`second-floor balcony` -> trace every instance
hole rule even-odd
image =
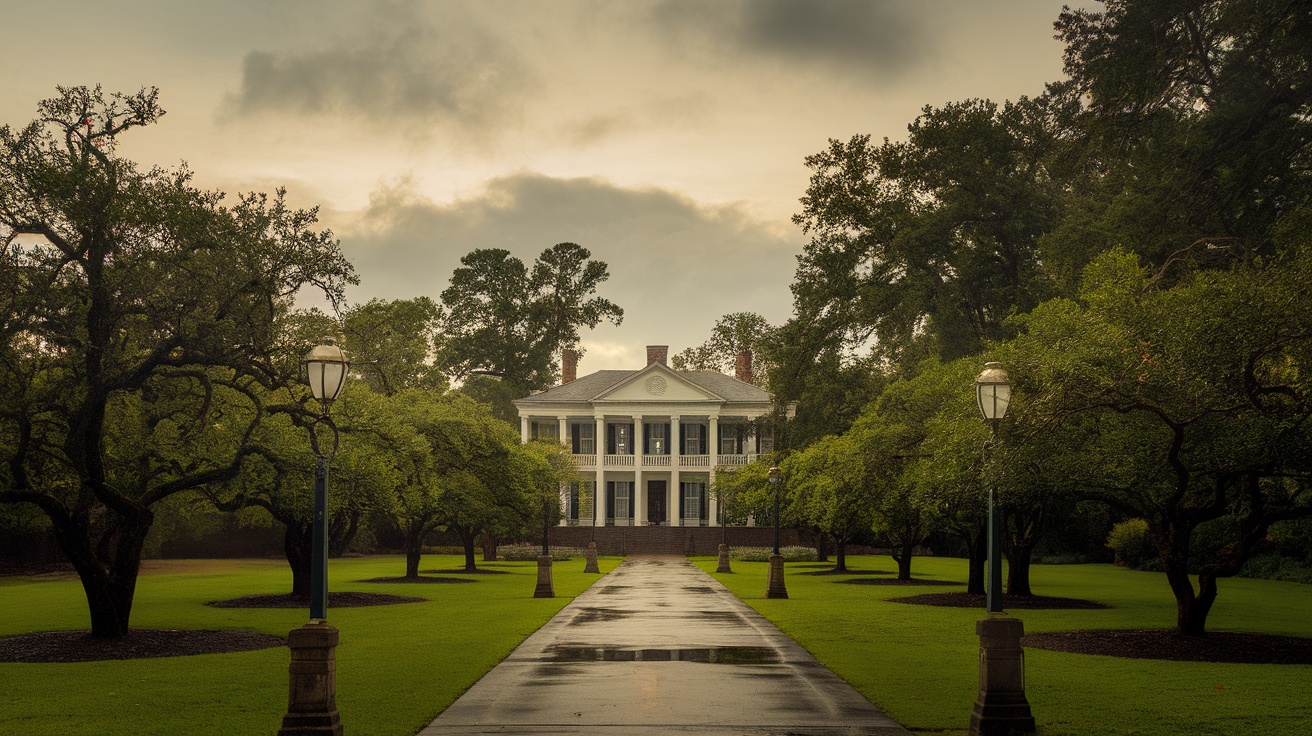
[[[674,466],[674,456],[649,454],[638,456],[627,454],[577,454],[573,456],[580,470],[595,470],[600,462],[601,466],[607,468],[640,468],[647,469],[670,468]],[[741,467],[755,460],[757,456],[753,454],[721,454],[714,457],[714,463],[711,455],[677,455],[679,468]]]

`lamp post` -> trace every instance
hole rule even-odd
[[[780,553],[779,537],[780,531],[779,504],[779,486],[781,482],[780,469],[776,466],[772,466],[769,470],[769,482],[773,490],[773,552],[769,559],[769,569],[767,591],[767,598],[788,598],[784,577],[783,559]]]
[[[1011,388],[1008,375],[999,362],[988,362],[975,381],[977,403],[983,417],[991,426],[993,440],[996,445],[999,424],[1009,407]],[[988,504],[988,564],[986,596],[986,609],[988,613],[1002,613],[1001,539],[999,534],[994,485],[990,481]]]
[[[327,535],[326,526],[327,486],[330,460],[337,450],[338,432],[329,415],[331,404],[339,397],[350,366],[345,354],[332,337],[309,352],[301,364],[314,397],[321,405],[321,414],[310,426],[311,445],[316,459],[311,564],[310,622],[289,633],[288,642],[292,652],[288,709],[278,736],[307,736],[311,734],[340,736],[343,732],[335,701],[335,648],[339,639],[338,630],[327,624]],[[331,430],[332,444],[327,453],[322,451],[319,440],[320,424]]]
[[[1002,608],[1001,573],[1001,542],[997,519],[994,486],[989,482],[988,537],[989,551],[986,605],[988,617],[977,622],[976,629],[980,639],[979,670],[979,693],[973,709],[969,732],[970,736],[998,736],[1035,733],[1035,723],[1024,690],[1024,658],[1020,640],[1023,635],[1023,621],[1004,615]],[[975,381],[977,403],[983,418],[991,424],[993,440],[996,444],[999,424],[1006,413],[1012,396],[1009,377],[999,362],[988,362]]]

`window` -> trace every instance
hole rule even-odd
[[[609,514],[611,518],[620,519],[632,519],[632,495],[633,481],[608,481],[607,484],[611,502]]]
[[[571,440],[572,450],[573,454],[588,455],[595,454],[595,425],[590,423],[579,423],[571,425]]]
[[[554,439],[559,440],[559,426],[558,422],[552,421],[548,422],[544,421],[532,421],[531,426],[530,439]]]
[[[766,427],[762,427],[758,436],[758,452],[761,454],[768,454],[774,451],[774,440],[772,428]]]
[[[707,454],[706,436],[706,430],[705,425],[699,424],[686,424],[681,426],[681,430],[683,435],[683,454],[688,455],[703,455]]]
[[[725,454],[730,455],[742,453],[743,436],[745,427],[739,424],[723,424],[719,426],[720,438],[720,454]]]
[[[659,455],[668,455],[670,451],[668,439],[669,433],[669,425],[664,423],[654,424],[644,424],[644,454]]]
[[[593,482],[576,482],[570,484],[570,490],[569,519],[591,523],[593,516]]]
[[[618,455],[629,455],[633,454],[632,434],[633,430],[633,424],[607,424],[607,454]]]
[[[681,517],[686,520],[707,520],[706,487],[705,481],[696,481],[694,482],[684,482],[680,484],[681,492]]]

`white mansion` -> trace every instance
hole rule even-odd
[[[768,429],[757,433],[750,421],[774,411],[769,393],[751,383],[751,352],[739,354],[735,379],[715,371],[677,371],[666,366],[667,346],[648,346],[648,365],[640,370],[605,370],[577,378],[577,353],[565,350],[561,385],[513,402],[520,415],[522,440],[557,438],[570,447],[583,475],[593,480],[573,484],[562,495],[564,524],[608,526],[718,526],[718,508],[707,490],[716,473],[752,462],[758,453],[771,453],[773,439]],[[785,407],[790,418],[796,406]],[[587,500],[596,497],[595,509]]]

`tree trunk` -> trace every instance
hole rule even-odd
[[[897,580],[902,581],[911,581],[911,572],[912,556],[914,544],[905,543],[895,550],[894,558],[898,564],[898,573]]]
[[[483,556],[484,562],[497,561],[497,553],[498,541],[494,533],[490,531],[485,531],[482,536]]]
[[[421,527],[411,530],[406,536],[406,578],[418,578],[420,564],[422,553],[422,546],[424,534]]]
[[[847,572],[847,569],[845,561],[845,554],[846,540],[836,540],[836,563],[834,568],[834,572]]]
[[[328,529],[329,557],[339,557],[347,552],[358,531],[362,513],[361,509],[352,508],[332,516]]]
[[[818,532],[816,544],[817,561],[822,562],[828,562],[827,540],[826,535],[822,532]]]
[[[284,552],[292,571],[292,595],[309,599],[310,593],[313,544],[313,524],[290,523],[285,525]]]
[[[966,538],[969,557],[968,568],[967,594],[986,595],[985,582],[985,564],[988,552],[987,534],[981,529],[973,538]]]
[[[475,552],[476,542],[478,535],[477,531],[468,527],[449,527],[456,530],[460,537],[464,546],[465,560],[465,572],[477,572],[475,557]]]
[[[61,550],[77,571],[88,603],[92,636],[99,638],[118,638],[127,635],[145,537],[153,520],[153,513],[142,507],[135,518],[122,517],[106,509],[100,516],[101,523],[56,525],[54,531]]]
[[[1036,540],[1023,541],[1018,539],[1007,550],[1008,571],[1005,590],[1005,595],[1012,596],[1033,596],[1030,585],[1030,572],[1033,548]]]

